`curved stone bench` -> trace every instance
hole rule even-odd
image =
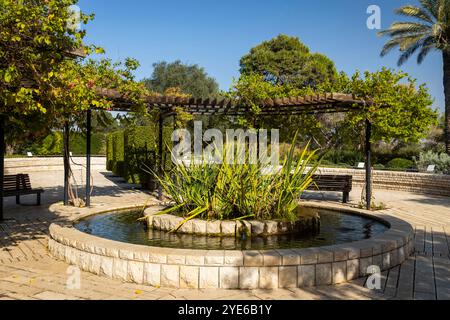
[[[80,232],[70,225],[51,224],[50,229],[49,250],[55,258],[77,266],[84,270],[98,275],[145,285],[180,288],[267,289],[304,287],[344,283],[367,275],[368,267],[374,265],[379,266],[381,270],[387,270],[404,262],[413,251],[414,246],[413,235],[413,228],[406,222],[385,214],[375,214],[355,209],[351,209],[335,205],[308,203],[311,207],[330,210],[337,210],[371,217],[389,224],[390,230],[371,239],[345,244],[317,248],[249,251],[201,250],[176,249],[144,246],[124,243],[108,240]],[[100,209],[92,214],[103,213]]]

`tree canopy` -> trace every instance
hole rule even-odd
[[[31,136],[45,136],[52,128],[62,128],[62,123],[70,120],[80,127],[84,125],[84,112],[92,107],[106,109],[111,108],[111,102],[97,94],[97,88],[112,88],[127,95],[137,110],[142,110],[142,96],[148,93],[144,85],[134,80],[133,71],[140,65],[134,59],[126,59],[124,63],[113,63],[107,59],[85,61],[71,54],[76,49],[82,49],[85,55],[95,52],[102,53],[103,49],[93,46],[87,46],[82,43],[86,31],[70,28],[71,17],[69,7],[77,2],[76,0],[40,1],[23,0],[23,1],[1,0],[0,21],[0,97],[1,113],[5,114],[8,128],[7,142],[26,140]],[[81,13],[81,22],[85,24],[94,16]]]
[[[420,6],[410,5],[406,5],[396,9],[396,13],[402,16],[413,19],[413,21],[395,22],[387,29],[380,32],[379,35],[384,36],[389,36],[390,40],[384,45],[381,55],[384,56],[394,49],[398,48],[400,52],[400,57],[397,64],[402,65],[417,52],[417,61],[420,65],[429,53],[436,50],[442,51],[444,77],[443,80],[445,100],[445,141],[447,154],[450,154],[450,1],[446,0],[420,0]]]
[[[77,2],[76,0],[55,0],[41,1],[23,0],[19,1],[11,0],[0,0],[0,93],[2,108],[4,112],[18,112],[24,114],[35,111],[43,113],[48,111],[38,97],[50,92],[53,88],[58,75],[54,70],[60,68],[60,64],[64,63],[70,53],[83,46],[82,41],[85,35],[85,31],[67,27],[71,18],[69,7]],[[85,24],[94,17],[81,13],[81,23]],[[93,51],[96,47],[84,47],[85,52]]]
[[[214,78],[210,77],[203,68],[195,64],[192,65],[184,64],[180,61],[176,61],[172,63],[163,61],[153,64],[154,70],[151,77],[144,82],[149,90],[162,94],[164,94],[169,88],[179,88],[183,93],[198,97],[207,97],[216,96],[219,92],[219,86]]]
[[[380,71],[374,72],[366,71],[363,75],[358,71],[350,78],[344,72],[332,83],[322,85],[320,89],[325,92],[339,92],[353,94],[362,99],[372,100],[373,104],[368,104],[362,111],[348,113],[346,119],[348,125],[354,127],[362,127],[366,118],[370,120],[373,126],[373,140],[380,140],[388,142],[394,139],[400,139],[407,142],[416,142],[426,136],[431,128],[438,124],[438,111],[431,108],[433,101],[425,84],[417,85],[417,81],[404,72],[384,68]]]
[[[234,98],[240,98],[243,103],[251,108],[249,114],[239,120],[244,124],[253,126],[257,123],[267,128],[281,128],[288,133],[299,129],[299,134],[304,137],[320,139],[320,136],[330,139],[334,139],[343,136],[360,142],[366,118],[373,123],[373,140],[390,142],[395,139],[410,142],[415,142],[427,136],[431,128],[437,124],[438,114],[436,110],[431,109],[432,100],[425,85],[418,86],[415,80],[409,77],[406,73],[398,72],[388,69],[382,69],[382,71],[361,73],[357,72],[349,78],[344,72],[340,74],[332,81],[325,82],[318,87],[315,92],[339,92],[352,94],[361,99],[371,99],[373,105],[369,104],[360,111],[350,112],[339,116],[339,119],[331,119],[338,117],[314,116],[310,115],[294,116],[286,116],[268,119],[259,117],[260,109],[260,102],[268,98],[277,98],[308,95],[314,93],[311,87],[299,89],[289,84],[283,85],[266,82],[264,76],[256,74],[244,75],[234,83],[228,95]],[[345,143],[341,138],[340,143]]]
[[[306,87],[315,87],[325,81],[334,79],[337,73],[334,62],[324,55],[317,53],[311,53],[310,49],[296,37],[292,37],[285,35],[280,35],[275,38],[264,42],[250,50],[248,54],[240,59],[241,74],[246,75],[253,73],[262,74],[265,80],[275,85],[289,84],[299,88]]]

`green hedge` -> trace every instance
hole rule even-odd
[[[154,182],[152,176],[149,172],[151,170],[155,170],[157,141],[154,127],[135,127],[125,130],[124,139],[124,149],[126,168],[124,177],[129,183],[140,184],[144,186],[144,187],[152,189],[154,186]]]
[[[62,133],[56,131],[51,133],[41,141],[36,143],[31,147],[31,151],[36,155],[41,155],[45,156],[52,155],[58,155],[62,154],[63,146],[63,138]]]
[[[32,145],[29,149],[33,154],[38,155],[46,156],[53,155],[61,155],[63,152],[63,136],[62,132],[54,131],[42,140],[37,142]],[[86,137],[80,133],[76,132],[72,132],[70,135],[70,151],[75,155],[86,155]],[[96,133],[91,135],[91,154],[96,155],[104,155],[106,151],[105,138],[106,140],[105,134],[101,133]]]
[[[112,134],[108,134],[106,137],[106,152],[107,162],[106,167],[108,171],[112,171],[113,169],[114,164],[113,155],[114,154],[113,149],[113,136]]]
[[[407,159],[398,158],[391,160],[387,165],[387,167],[390,169],[402,169],[400,170],[412,169],[414,166],[414,162]]]
[[[106,138],[107,169],[116,175],[122,177],[130,183],[139,184],[148,189],[154,189],[156,186],[153,176],[148,171],[157,171],[158,141],[158,129],[156,124],[151,126],[129,128],[124,131],[120,131],[109,134]],[[172,164],[172,162],[169,149],[171,145],[171,137],[173,130],[170,126],[165,126],[163,132],[163,153],[164,169],[169,170]]]
[[[354,166],[358,163],[364,161],[364,156],[363,152],[356,150],[337,150],[333,149],[331,150],[330,150],[325,154],[324,159],[325,160],[332,163],[337,164],[349,166]]]
[[[86,136],[79,133],[71,133],[70,138],[70,148],[71,152],[75,155],[82,155],[86,154]],[[96,155],[100,155],[105,154],[105,135],[102,133],[95,133],[91,135],[91,154]]]
[[[115,175],[124,177],[125,171],[125,167],[124,144],[124,131],[119,131],[112,133],[112,158],[107,161],[112,161],[111,166],[111,170]]]

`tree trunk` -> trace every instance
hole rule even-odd
[[[13,155],[15,151],[15,146],[11,144],[8,144],[7,142],[6,147],[6,155]]]
[[[446,151],[450,156],[450,52],[444,51],[443,55],[444,77],[444,84],[445,104],[445,137]]]

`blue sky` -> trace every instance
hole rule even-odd
[[[351,74],[358,70],[377,71],[383,66],[397,68],[398,53],[394,52],[383,58],[378,55],[386,39],[377,37],[376,30],[369,30],[366,26],[368,15],[366,11],[369,5],[377,5],[381,8],[383,29],[399,18],[392,11],[403,4],[416,4],[417,0],[283,0],[226,0],[222,1],[206,0],[175,1],[171,0],[160,1],[152,0],[80,0],[79,5],[84,13],[95,13],[96,19],[87,26],[88,34],[86,41],[106,48],[106,56],[114,60],[132,57],[140,60],[141,66],[136,75],[139,79],[151,76],[153,62],[180,60],[184,62],[198,64],[217,80],[223,90],[229,89],[233,77],[239,77],[239,61],[252,47],[281,33],[298,37],[315,52],[326,54],[334,61],[338,70]],[[418,66],[414,58],[400,68],[422,83],[426,83],[435,101],[434,106],[443,110],[444,103],[442,79],[442,59],[438,52],[429,55],[424,63]]]

